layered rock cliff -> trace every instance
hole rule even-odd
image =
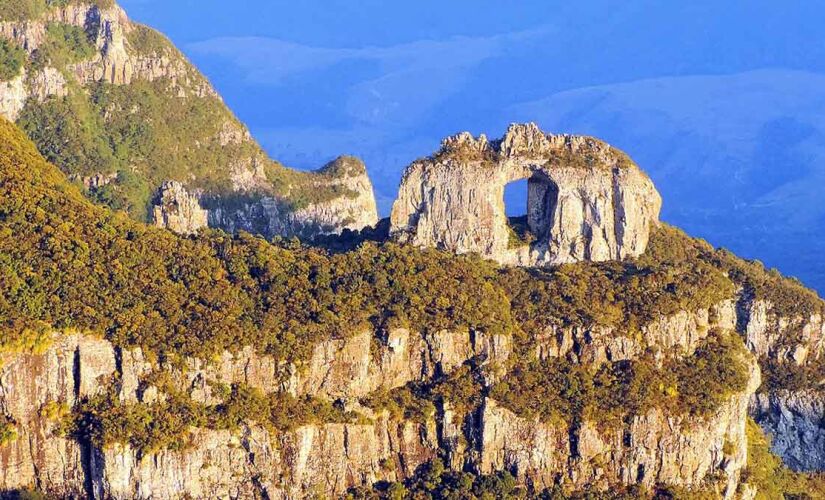
[[[825,326],[822,321],[823,307],[818,301],[798,302],[791,307],[778,303],[777,298],[754,298],[752,293],[744,292],[740,301],[740,323],[747,345],[769,369],[770,378],[751,403],[751,415],[772,439],[772,449],[795,471],[820,471],[825,469],[825,455],[822,450],[825,439],[825,395],[822,391],[825,344]]]
[[[0,114],[20,124],[46,156],[86,188],[91,199],[128,212],[135,218],[189,233],[207,225],[233,231],[243,229],[271,237],[338,233],[345,229],[357,230],[374,225],[378,219],[372,187],[362,163],[347,158],[357,169],[323,168],[315,172],[296,172],[269,159],[244,126],[229,111],[209,83],[166,38],[146,27],[132,22],[115,2],[66,2],[54,5],[45,1],[35,9],[18,8],[17,15],[0,20],[0,39],[24,54],[16,76],[0,83]],[[90,180],[102,177],[112,178],[104,187]]]
[[[501,140],[489,142],[483,135],[477,139],[466,133],[445,139],[440,151],[433,157],[415,162],[405,171],[398,198],[393,207],[391,234],[400,241],[462,253],[476,252],[505,264],[534,265],[556,264],[588,260],[593,261],[620,260],[644,253],[651,227],[657,222],[662,202],[652,183],[623,153],[593,138],[545,134],[534,124],[512,125]],[[533,241],[519,242],[508,225],[503,199],[505,184],[528,178],[527,228]]]
[[[248,348],[206,363],[192,359],[182,368],[147,361],[140,350],[122,350],[91,336],[55,334],[53,342],[39,353],[5,355],[0,373],[0,407],[18,435],[0,448],[0,490],[34,486],[53,495],[91,495],[97,498],[249,497],[290,498],[343,494],[350,488],[411,477],[418,467],[446,452],[455,468],[472,468],[482,474],[511,469],[519,480],[539,490],[561,483],[572,489],[589,488],[603,489],[618,484],[670,484],[703,488],[712,483],[722,497],[733,498],[747,458],[744,428],[748,399],[759,384],[758,367],[750,360],[748,382],[742,392],[735,393],[709,418],[673,417],[657,409],[636,417],[630,423],[607,429],[598,421],[587,421],[576,427],[575,438],[564,421],[553,424],[521,418],[489,397],[481,399],[480,406],[467,413],[456,412],[445,404],[423,420],[403,418],[358,404],[360,397],[455,372],[468,360],[477,359],[493,383],[495,371],[506,365],[512,349],[510,336],[486,336],[465,332],[443,332],[430,336],[397,328],[377,350],[369,348],[373,333],[358,334],[344,341],[332,340],[316,346],[308,363],[301,368],[280,366]],[[101,445],[61,434],[61,420],[69,409],[85,399],[114,389],[121,404],[153,404],[166,396],[151,383],[158,370],[173,374],[172,383],[198,403],[218,402],[214,384],[241,383],[267,391],[285,390],[341,402],[360,415],[354,422],[303,425],[287,432],[248,420],[235,429],[192,428],[185,449],[155,451],[145,455],[128,444]],[[662,331],[689,344],[691,332],[678,330],[682,320],[660,322],[671,326]]]

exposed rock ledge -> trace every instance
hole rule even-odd
[[[490,142],[483,135],[476,139],[467,133],[447,138],[437,156],[412,163],[404,174],[398,198],[392,209],[391,234],[401,241],[463,253],[476,252],[505,264],[532,265],[558,264],[586,260],[596,261],[617,260],[640,255],[646,248],[651,226],[657,222],[662,201],[649,178],[621,152],[595,139],[585,137],[545,134],[531,123],[511,126],[502,140]],[[513,245],[503,198],[505,184],[528,178],[527,226],[536,240],[529,244]]]
[[[821,471],[825,465],[825,396],[820,392],[811,390],[796,392],[782,391],[760,394],[754,397],[751,403],[751,412],[754,418],[771,438],[773,451],[792,469],[798,471]]]
[[[422,464],[437,456],[446,456],[451,467],[490,472],[505,468],[515,472],[520,481],[542,487],[561,477],[567,485],[608,488],[612,485],[662,482],[687,486],[700,484],[709,477],[720,478],[719,493],[731,498],[746,460],[745,417],[747,402],[759,384],[759,370],[749,355],[750,381],[746,390],[731,396],[710,419],[666,416],[656,410],[635,418],[628,425],[612,426],[585,421],[572,439],[568,427],[522,419],[489,398],[465,418],[442,406],[433,417],[422,422],[391,419],[387,413],[374,414],[356,405],[371,421],[358,423],[305,425],[290,432],[275,432],[248,421],[236,431],[193,429],[191,446],[185,450],[167,450],[141,457],[129,446],[98,447],[53,435],[56,424],[42,409],[55,401],[71,406],[85,396],[96,395],[114,386],[122,402],[151,402],[159,394],[147,381],[153,368],[139,349],[120,350],[104,340],[82,335],[63,335],[40,354],[4,354],[0,371],[0,410],[13,419],[20,436],[0,448],[0,490],[33,485],[58,496],[92,494],[98,498],[266,497],[271,498],[306,498],[315,495],[338,496],[351,487],[408,477]],[[177,387],[198,402],[216,403],[210,382],[243,383],[269,392],[281,390],[350,403],[378,388],[387,389],[449,373],[471,357],[481,363],[491,383],[506,368],[511,349],[511,336],[445,331],[426,334],[396,328],[378,346],[371,346],[373,333],[365,331],[344,339],[321,342],[303,367],[283,366],[249,348],[205,362],[188,359],[184,368],[164,367]],[[727,328],[734,323],[732,304],[724,301],[712,309],[661,318],[645,328],[644,336],[663,348],[689,353],[708,328]],[[576,356],[585,363],[604,361],[604,338],[584,332],[564,331],[557,338],[579,337],[587,345],[573,352],[556,345],[554,356]],[[638,346],[624,350],[624,359],[635,358]]]
[[[182,234],[191,234],[204,227],[218,228],[234,233],[241,230],[271,238],[278,236],[312,237],[325,234],[337,234],[346,229],[356,231],[377,225],[378,215],[373,189],[363,162],[353,157],[340,157],[322,169],[312,173],[306,182],[314,183],[318,190],[337,190],[336,196],[299,206],[277,197],[239,191],[223,195],[205,194],[197,190],[189,190],[179,182],[169,181],[162,185],[153,205],[153,221],[155,225],[168,228]],[[336,168],[337,176],[328,174],[331,168]],[[243,185],[239,177],[236,181],[239,187]]]

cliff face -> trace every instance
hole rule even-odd
[[[270,160],[244,127],[226,107],[210,84],[165,37],[130,20],[119,6],[101,7],[96,3],[70,2],[66,5],[47,7],[34,18],[0,19],[0,36],[23,52],[23,62],[16,76],[0,83],[0,114],[20,124],[43,152],[71,178],[83,184],[92,199],[129,212],[133,217],[189,234],[206,225],[231,231],[248,230],[268,237],[338,233],[345,229],[359,230],[374,225],[378,220],[373,191],[363,164],[355,159],[357,175],[348,174],[345,169],[297,172]],[[94,178],[111,178],[104,187],[93,182]],[[130,124],[143,123],[138,132]]]
[[[701,486],[707,483],[709,476],[719,474],[724,478],[718,491],[726,498],[733,498],[738,487],[740,474],[747,464],[747,442],[745,431],[749,396],[760,384],[759,370],[752,362],[748,391],[733,397],[709,419],[668,417],[657,409],[634,418],[622,428],[600,429],[601,423],[594,421],[585,421],[577,431],[577,440],[570,441],[567,426],[556,426],[519,417],[488,399],[485,403],[482,414],[481,472],[488,473],[503,470],[516,470],[521,479],[540,488],[551,488],[558,481],[560,474],[579,488],[601,485],[599,489],[608,489],[611,484],[641,484],[650,488],[658,484]]]
[[[825,455],[822,450],[825,439],[825,397],[821,391],[821,368],[825,346],[825,328],[820,311],[794,311],[780,310],[772,300],[754,299],[750,294],[744,294],[740,301],[740,326],[749,349],[779,372],[813,372],[806,386],[800,387],[798,382],[786,389],[779,381],[776,387],[764,386],[751,402],[751,413],[754,419],[772,439],[772,449],[792,469],[798,471],[820,471],[825,469]]]
[[[640,255],[646,248],[650,229],[658,220],[661,200],[652,183],[624,154],[592,138],[547,135],[533,124],[511,126],[502,140],[490,142],[483,135],[477,139],[466,133],[445,140],[439,153],[431,158],[413,163],[404,174],[398,198],[393,207],[391,234],[400,241],[462,253],[476,252],[505,264],[532,265],[558,264],[586,260],[594,261],[617,260]],[[521,179],[528,179],[527,229],[533,242],[515,241],[506,216],[503,199],[504,185]]]
[[[345,229],[356,231],[377,225],[378,213],[372,186],[363,163],[355,157],[340,157],[328,165],[317,171],[319,178],[304,189],[332,190],[332,194],[310,203],[300,199],[294,202],[269,196],[250,197],[242,195],[236,199],[232,196],[206,196],[201,203],[208,211],[208,226],[221,228],[231,232],[242,230],[262,235],[268,238],[279,236],[292,236],[309,237],[326,234],[339,233]],[[154,217],[157,224],[160,218]]]
[[[0,490],[32,486],[57,495],[92,495],[97,498],[265,497],[270,498],[303,498],[318,495],[337,496],[350,488],[411,477],[419,466],[445,453],[450,467],[486,473],[513,470],[519,482],[541,489],[559,483],[571,488],[606,489],[618,484],[669,484],[706,488],[712,477],[718,495],[733,499],[747,457],[744,430],[748,400],[759,385],[759,370],[751,358],[745,359],[749,371],[747,388],[730,396],[710,418],[674,417],[654,409],[617,427],[586,419],[573,433],[566,423],[553,424],[520,417],[487,396],[468,411],[457,411],[445,403],[423,419],[406,418],[362,406],[358,400],[380,389],[387,390],[453,373],[471,359],[491,385],[504,375],[513,349],[510,335],[485,335],[471,331],[424,334],[396,328],[371,348],[374,333],[367,331],[345,339],[321,342],[303,366],[281,366],[248,348],[206,362],[190,359],[181,366],[148,361],[140,350],[121,350],[105,341],[82,335],[60,335],[38,354],[5,354],[0,372],[0,408],[13,422],[19,436],[0,447]],[[362,416],[353,423],[314,423],[283,432],[248,420],[235,429],[192,429],[185,449],[155,451],[143,455],[127,444],[97,445],[90,441],[61,437],[59,408],[70,408],[84,398],[115,389],[120,402],[150,404],[166,397],[153,384],[152,372],[170,372],[173,385],[197,402],[219,403],[214,383],[241,383],[267,391],[284,391],[336,401]],[[708,328],[721,328],[734,322],[728,302],[713,308],[721,314],[684,311],[674,317],[662,317],[645,330],[655,346],[687,353]],[[609,361],[597,354],[601,342],[595,332],[566,329],[555,337],[582,340],[582,347],[566,353],[558,347],[537,346],[535,350],[597,366]],[[625,349],[627,359],[635,359],[639,350]]]
[[[798,471],[821,471],[825,466],[825,428],[822,423],[825,416],[825,397],[817,391],[811,390],[801,391],[777,391],[760,393],[751,400],[751,413],[754,418],[772,439],[772,449],[792,469]]]

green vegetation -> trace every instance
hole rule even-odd
[[[748,465],[743,474],[741,482],[757,487],[756,500],[771,500],[780,498],[799,499],[799,500],[825,498],[825,477],[821,474],[804,474],[791,471],[783,465],[781,459],[771,452],[769,440],[758,425],[749,418],[746,430],[748,441]]]
[[[484,499],[510,499],[527,498],[527,490],[518,486],[514,477],[508,472],[487,476],[481,476],[448,470],[440,460],[436,459],[422,466],[414,477],[405,482],[379,483],[372,488],[359,488],[351,490],[345,498],[350,499],[390,499],[394,500],[407,499],[463,499],[467,500]]]
[[[710,488],[688,490],[681,488],[660,487],[650,492],[639,486],[621,487],[617,486],[605,491],[594,490],[571,492],[560,486],[556,486],[542,491],[519,485],[511,472],[505,471],[490,475],[478,475],[466,472],[448,470],[438,458],[421,466],[416,472],[415,476],[403,482],[379,482],[371,488],[358,488],[350,490],[346,498],[353,500],[392,500],[409,499],[420,500],[443,499],[478,500],[504,500],[527,499],[556,500],[715,500],[719,496]]]
[[[92,175],[99,172],[108,173],[117,164],[103,132],[104,126],[84,96],[79,93],[74,92],[64,97],[51,96],[44,103],[36,103],[32,100],[28,101],[18,120],[19,125],[37,145],[40,152],[49,162],[62,167],[67,174]]]
[[[424,422],[435,414],[435,405],[447,403],[452,410],[462,416],[480,406],[485,392],[482,375],[476,359],[471,359],[448,374],[441,374],[424,383],[415,382],[391,391],[380,390],[361,400],[362,404],[375,410],[388,410],[393,418],[403,417],[418,422]]]
[[[508,221],[508,248],[511,249],[520,248],[531,244],[537,239],[530,230],[526,216],[519,217],[511,217]]]
[[[96,34],[90,34],[80,27],[62,24],[51,23],[47,25],[45,42],[32,54],[32,63],[35,68],[42,68],[48,66],[61,68],[67,65],[94,57],[97,50],[93,38]]]
[[[24,64],[26,55],[23,49],[13,42],[6,40],[0,40],[0,81],[8,81],[13,79],[19,75]]]
[[[73,4],[92,4],[104,8],[110,7],[114,4],[114,0],[4,0],[0,5],[0,21],[22,21],[26,20],[37,19],[51,7],[63,6]]]
[[[429,400],[419,396],[413,388],[405,386],[388,391],[381,389],[360,400],[361,404],[374,410],[386,410],[390,413],[390,418],[396,420],[408,420],[421,423],[433,418],[436,410],[434,404]]]
[[[0,448],[16,440],[18,436],[16,424],[12,419],[5,415],[0,415]]]
[[[134,29],[127,34],[127,38],[132,48],[140,54],[162,54],[172,51],[177,52],[169,39],[157,31],[144,25],[135,24]]]
[[[658,262],[697,262],[704,266],[710,266],[729,277],[731,281],[742,288],[742,295],[748,300],[765,300],[772,304],[771,313],[790,319],[805,320],[813,314],[825,316],[825,304],[814,291],[806,288],[797,279],[784,277],[774,269],[766,270],[761,262],[743,260],[724,249],[715,249],[702,240],[691,238],[678,229],[661,224],[653,233],[646,254],[639,259],[640,264],[654,264]],[[825,359],[812,360],[802,367],[789,361],[764,358],[759,360],[763,376],[763,385],[770,389],[787,389],[792,390],[820,388],[825,377]],[[804,344],[802,325],[798,324],[785,331],[774,347],[775,351],[789,351],[797,345]]]
[[[0,255],[5,256],[0,271],[0,313],[9,345],[38,323],[99,333],[120,346],[142,346],[147,352],[174,358],[196,356],[205,359],[222,350],[250,344],[281,359],[301,361],[320,340],[372,327],[378,329],[392,325],[409,325],[422,330],[470,328],[503,334],[513,328],[506,296],[494,283],[496,267],[471,256],[458,258],[436,251],[423,251],[396,245],[366,245],[354,252],[330,256],[322,251],[288,244],[274,245],[245,234],[234,238],[216,231],[195,239],[180,238],[166,231],[147,227],[90,205],[54,168],[43,161],[31,145],[11,124],[2,123],[0,149]]]
[[[182,181],[192,188],[205,190],[214,195],[232,195],[233,171],[239,168],[253,169],[270,183],[259,183],[256,194],[278,194],[283,210],[298,210],[311,204],[358,196],[356,192],[333,180],[363,172],[363,166],[346,158],[337,161],[316,172],[301,172],[287,168],[267,158],[259,146],[244,134],[242,126],[220,99],[208,87],[208,82],[163,35],[147,27],[134,24],[127,34],[129,53],[171,59],[170,75],[150,82],[137,78],[128,85],[91,83],[82,87],[68,77],[68,96],[52,96],[44,102],[29,99],[17,122],[35,143],[42,154],[76,181],[98,174],[118,174],[114,182],[86,193],[93,201],[127,213],[136,220],[147,221],[151,194],[166,180]],[[7,41],[0,42],[0,81],[14,78],[27,63],[33,72],[48,66],[68,74],[73,63],[94,58],[96,54],[97,27],[90,23],[85,27],[48,22],[45,40],[27,62],[24,50]],[[0,19],[26,20],[39,17],[51,6],[70,4],[76,0],[7,0],[0,5]],[[105,7],[113,5],[113,0],[98,0],[90,2]]]
[[[178,450],[185,449],[191,444],[191,431],[195,428],[236,430],[246,422],[256,423],[274,431],[289,431],[303,425],[311,424],[354,421],[358,416],[335,407],[330,402],[311,397],[295,398],[288,394],[265,394],[258,389],[237,385],[224,389],[222,404],[207,405],[196,402],[167,385],[162,388],[166,399],[152,404],[136,403],[120,403],[116,393],[112,392],[89,399],[83,402],[64,426],[64,432],[79,438],[90,440],[98,446],[105,447],[115,444],[129,444],[140,456],[164,449]]]
[[[528,418],[538,418],[553,423],[575,424],[584,421],[593,421],[606,426],[617,425],[631,417],[644,414],[654,407],[673,415],[694,415],[700,417],[708,417],[733,394],[744,390],[748,380],[747,366],[743,359],[747,350],[737,335],[718,333],[708,337],[692,356],[667,360],[660,369],[650,354],[637,360],[609,363],[595,369],[565,360],[554,358],[517,365],[505,379],[490,389],[490,396],[519,415]]]
[[[39,18],[38,17],[46,10],[47,0],[6,0],[0,4],[0,20],[17,21]]]
[[[746,293],[750,293],[753,298],[770,301],[774,307],[773,312],[781,316],[791,317],[825,312],[825,304],[813,290],[807,288],[794,278],[783,277],[776,269],[767,270],[761,262],[744,260],[724,249],[716,249],[702,240],[689,237],[680,230],[660,223],[652,233],[647,251],[640,259],[641,263],[664,262],[695,261],[707,263],[726,273],[736,283],[744,287]]]
[[[549,269],[508,269],[502,271],[499,282],[511,299],[514,319],[528,335],[520,338],[522,346],[551,325],[578,326],[587,327],[595,325],[618,327],[619,331],[633,335],[644,325],[662,316],[670,315],[682,310],[696,310],[709,307],[733,295],[733,285],[718,269],[698,259],[670,260],[646,256],[634,262],[583,263],[564,265]]]

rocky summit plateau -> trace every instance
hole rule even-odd
[[[311,173],[295,171],[268,159],[206,81],[162,35],[130,21],[114,2],[40,1],[1,3],[0,136],[0,498],[190,498],[355,498],[742,499],[825,498],[825,302],[799,282],[660,222],[661,198],[652,182],[625,153],[595,138],[545,133],[535,124],[513,124],[499,141],[464,133],[445,139],[439,151],[407,166],[390,219],[379,221],[365,164],[346,155]],[[529,187],[525,217],[506,217],[504,186],[526,178]]]

